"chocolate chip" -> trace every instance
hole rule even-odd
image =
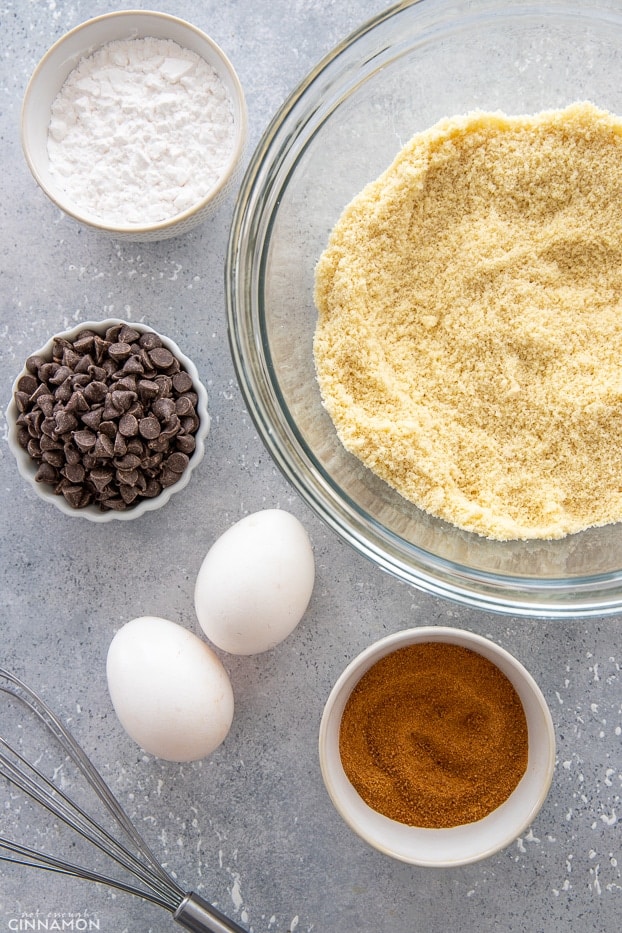
[[[39,444],[42,451],[53,450],[59,449],[63,446],[61,442],[54,436],[47,435],[42,433],[39,437]]]
[[[105,333],[105,340],[111,343],[117,341],[124,325],[121,323],[117,323],[112,325],[107,329]]]
[[[116,480],[121,485],[136,486],[139,475],[137,470],[127,471],[121,470],[117,470],[115,476]]]
[[[181,429],[181,422],[176,413],[173,413],[170,418],[166,422],[164,428],[161,432],[161,436],[170,440],[176,436]]]
[[[106,398],[102,412],[102,416],[104,420],[110,420],[114,422],[119,416],[120,413],[116,406],[113,403],[109,394]]]
[[[122,372],[132,374],[144,374],[144,365],[139,355],[135,354],[127,359],[123,366]]]
[[[57,387],[54,393],[54,399],[58,402],[67,403],[73,394],[73,390],[70,378],[66,378],[61,385]]]
[[[99,432],[103,434],[112,439],[116,436],[117,428],[114,420],[101,420],[99,427]]]
[[[157,347],[148,351],[149,358],[155,367],[160,370],[166,370],[174,363],[174,356],[169,350],[164,347]]]
[[[176,414],[181,417],[188,415],[192,412],[194,412],[194,407],[189,397],[187,396],[181,396],[176,400],[175,405]]]
[[[159,398],[152,404],[152,412],[157,417],[160,422],[167,422],[176,412],[176,404],[174,399],[170,398]]]
[[[158,335],[154,332],[146,332],[141,334],[138,340],[140,347],[148,351],[162,346],[162,342]]]
[[[42,461],[39,466],[35,476],[36,482],[48,484],[55,484],[58,475],[53,466],[45,461]]]
[[[93,432],[89,430],[74,431],[73,440],[80,450],[87,451],[94,447],[98,436]]]
[[[72,373],[75,369],[75,367],[81,358],[79,353],[75,352],[74,347],[68,346],[64,348],[62,356],[62,364],[72,370]]]
[[[121,497],[111,497],[103,500],[101,504],[104,509],[111,510],[122,511],[126,508],[126,504]]]
[[[146,488],[142,493],[145,498],[153,498],[157,496],[161,493],[162,489],[160,482],[154,478],[153,478],[148,481]]]
[[[57,411],[54,417],[57,435],[63,435],[76,429],[78,425],[77,419],[71,412],[66,409],[62,409]]]
[[[41,400],[48,395],[52,403],[53,399],[48,387],[43,383],[39,383],[36,389],[31,395],[30,399],[31,403],[38,402],[41,404]]]
[[[172,381],[170,377],[166,375],[160,374],[155,376],[153,381],[158,385],[158,396],[161,398],[166,398],[172,395]]]
[[[67,502],[71,507],[76,509],[82,507],[84,503],[84,491],[82,487],[71,484],[61,486],[61,491]]]
[[[180,474],[166,469],[164,469],[160,475],[159,480],[162,486],[162,487],[166,488],[173,485],[178,482],[180,478]]]
[[[55,420],[53,416],[45,417],[41,423],[41,432],[47,436],[54,437],[56,433],[56,424]]]
[[[159,421],[156,416],[150,415],[139,421],[139,432],[141,436],[148,440],[152,440],[158,437],[161,430]]]
[[[186,434],[194,434],[198,430],[199,422],[199,417],[195,414],[190,415],[181,418],[181,430]]]
[[[67,366],[62,365],[57,367],[55,371],[48,381],[53,385],[58,386],[65,382],[66,379],[70,379],[73,374],[72,370]]]
[[[136,398],[137,381],[136,376],[131,374],[123,375],[123,371],[120,371],[114,374],[119,377],[116,381],[116,389],[128,391],[134,393],[134,397]]]
[[[57,468],[62,467],[65,462],[64,454],[62,449],[49,449],[43,451],[41,457],[43,462],[45,462]]]
[[[188,455],[192,454],[196,447],[196,442],[194,436],[190,434],[182,434],[177,436],[176,441],[176,446],[179,451]]]
[[[94,346],[93,333],[85,330],[80,335],[73,343],[73,348],[80,357],[84,359],[89,357]]]
[[[136,392],[120,390],[115,389],[110,394],[110,398],[112,405],[116,408],[118,412],[123,412],[128,410],[137,397]]]
[[[132,454],[127,454],[124,456],[119,458],[115,458],[114,463],[115,467],[119,470],[126,471],[130,471],[137,470],[141,465],[141,459],[139,456]]]
[[[136,499],[139,495],[139,489],[135,486],[121,485],[120,490],[121,497],[127,506],[131,505]]]
[[[191,390],[193,386],[192,379],[186,371],[180,371],[174,375],[172,381],[174,390],[180,395]]]
[[[42,382],[49,382],[59,368],[58,364],[52,361],[43,363],[39,368],[38,373],[39,380],[40,378]]]
[[[118,336],[118,341],[129,344],[134,344],[140,340],[141,334],[133,328],[127,325],[123,325],[120,330]]]
[[[114,477],[114,473],[110,470],[98,469],[90,469],[89,478],[99,493],[101,492],[110,484]]]
[[[37,355],[32,355],[27,358],[25,365],[26,371],[33,374],[38,375],[40,367],[46,362],[41,356]]]
[[[105,359],[110,343],[96,334],[93,341],[93,353],[96,364],[101,365],[102,361]]]
[[[114,444],[110,437],[100,431],[97,435],[95,444],[93,451],[95,457],[102,459],[112,459],[114,456]]]
[[[106,387],[107,371],[102,367],[94,364],[88,368],[88,373],[92,381],[102,381]]]
[[[88,374],[95,365],[93,358],[90,353],[81,357],[75,367],[74,372],[78,374]]]
[[[134,436],[138,433],[139,427],[138,419],[132,414],[124,414],[119,421],[119,430],[120,434],[126,437],[130,437]]]
[[[29,443],[33,439],[28,429],[23,425],[18,425],[17,432],[17,436],[18,442],[22,448],[28,450]]]
[[[108,350],[108,355],[117,362],[123,362],[129,358],[132,352],[130,344],[123,342],[119,342],[111,345]]]
[[[115,361],[111,358],[107,358],[101,361],[101,367],[104,371],[108,379],[113,377],[117,370],[117,365]]]
[[[14,394],[14,398],[16,406],[19,412],[23,412],[27,411],[31,396],[29,392],[17,390]]]
[[[99,428],[102,420],[103,410],[100,408],[96,408],[82,414],[81,419],[82,423],[96,432]]]
[[[82,455],[80,451],[72,442],[69,441],[64,444],[64,455],[66,463],[70,465],[81,463],[82,459]]]
[[[143,457],[145,453],[145,447],[143,441],[139,438],[131,438],[127,443],[127,452]]]
[[[63,470],[64,476],[72,483],[77,484],[81,484],[85,477],[85,470],[81,463],[67,463]]]
[[[18,379],[17,386],[17,390],[21,393],[31,396],[37,389],[39,384],[37,378],[33,374],[25,373]]]
[[[181,452],[175,452],[166,459],[166,468],[178,474],[183,473],[189,463],[189,459],[187,455]]]
[[[84,387],[83,395],[90,404],[103,401],[106,397],[108,392],[108,388],[105,381],[97,379]]]
[[[54,400],[53,396],[49,394],[44,395],[39,397],[36,401],[39,409],[45,417],[51,417],[53,412],[54,404]]]
[[[139,381],[137,388],[138,394],[143,403],[158,397],[159,393],[159,387],[157,383],[151,380],[144,379]]]
[[[40,444],[38,440],[34,438],[28,438],[25,445],[28,453],[34,459],[41,460],[41,448]]]
[[[125,455],[127,451],[127,444],[126,440],[119,431],[114,438],[114,444],[113,448],[115,457],[121,457]]]
[[[80,413],[85,412],[89,410],[89,404],[82,391],[76,388],[73,392],[66,405],[65,411],[79,412]]]

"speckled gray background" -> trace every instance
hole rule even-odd
[[[19,106],[29,74],[48,46],[68,28],[116,4],[78,0],[4,0],[0,5],[2,43],[0,97],[1,196],[0,281],[2,301],[0,397],[8,402],[11,384],[25,357],[53,332],[85,319],[118,316],[145,321],[173,338],[194,359],[210,395],[212,426],[206,457],[187,490],[162,510],[133,523],[97,526],[63,517],[25,488],[8,451],[3,422],[0,439],[0,512],[3,524],[0,576],[2,598],[1,661],[38,687],[58,710],[69,716],[75,732],[151,844],[187,887],[201,891],[255,933],[410,933],[416,931],[613,931],[619,929],[622,901],[620,828],[622,772],[620,618],[558,623],[490,616],[434,599],[390,579],[336,538],[301,502],[271,463],[245,410],[229,356],[224,312],[223,265],[233,199],[206,225],[179,240],[147,245],[119,245],[77,227],[47,201],[29,175],[19,144]],[[558,739],[558,761],[551,793],[528,834],[487,862],[449,871],[420,870],[383,857],[353,835],[332,808],[321,782],[316,749],[319,718],[330,687],[347,662],[373,639],[400,627],[421,624],[454,624],[491,637],[515,654],[534,675],[550,704]],[[307,526],[315,552],[318,578],[309,611],[295,633],[274,651],[248,659],[221,655],[232,679],[237,709],[231,734],[211,758],[191,765],[169,764],[145,756],[123,732],[112,711],[105,682],[105,656],[113,633],[130,618],[149,613],[167,617],[197,631],[192,599],[195,576],[207,548],[222,531],[249,511],[276,506],[292,510]],[[188,19],[211,34],[232,59],[247,94],[252,147],[273,113],[317,60],[384,3],[375,0],[172,0],[160,8]],[[12,867],[0,869],[0,931],[53,927],[54,918],[85,920],[103,933],[145,933],[176,928],[162,910],[108,889]],[[21,815],[3,789],[2,816],[10,824]]]

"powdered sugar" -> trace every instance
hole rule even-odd
[[[48,151],[51,175],[76,205],[108,224],[144,224],[166,220],[195,205],[217,182],[232,155],[235,131],[232,104],[223,82],[210,65],[193,52],[170,40],[148,38],[112,41],[79,63],[68,77],[53,104],[48,136]]]

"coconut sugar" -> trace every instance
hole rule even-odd
[[[316,268],[315,299],[319,314],[314,344],[316,369],[323,400],[344,446],[411,503],[459,527],[497,540],[551,538],[622,520],[622,120],[586,102],[565,109],[518,117],[479,112],[444,120],[410,140],[385,172],[361,192],[344,211]]]

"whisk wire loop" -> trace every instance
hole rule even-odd
[[[76,865],[6,839],[0,836],[0,860],[12,863],[91,881],[109,886],[125,892],[145,899],[167,910],[174,910],[170,903],[166,900],[149,891],[145,891],[118,879],[112,878],[84,867]],[[12,854],[4,854],[3,850]]]
[[[246,933],[243,929],[196,893],[185,893],[159,862],[86,754],[69,731],[38,694],[11,672],[0,667],[0,692],[19,701],[39,720],[73,762],[105,808],[135,847],[137,855],[114,836],[8,741],[0,735],[0,770],[0,776],[17,788],[140,882],[140,887],[116,877],[78,865],[0,836],[0,860],[101,883],[140,897],[168,910],[178,924],[195,933]]]
[[[16,767],[7,755],[0,752],[0,772],[5,778],[54,815],[58,817],[85,839],[152,888],[155,888],[160,896],[172,910],[184,892],[168,880],[166,884],[158,875],[154,877],[151,867],[146,867],[135,855],[94,820],[74,801],[52,782],[34,765],[26,760],[19,752],[0,737],[0,745],[6,749],[22,764],[23,768]],[[30,778],[28,771],[32,772],[36,779]]]

